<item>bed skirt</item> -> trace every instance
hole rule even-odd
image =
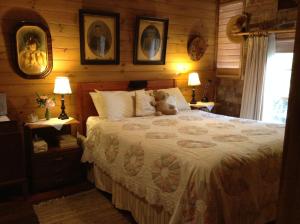
[[[149,204],[144,200],[135,195],[119,184],[113,181],[110,176],[106,174],[98,167],[95,164],[90,171],[88,177],[90,181],[94,182],[96,188],[109,193],[112,194],[112,202],[116,208],[123,210],[130,211],[137,223],[142,224],[165,224],[169,223],[171,216],[170,214],[164,211],[162,207],[156,207]]]

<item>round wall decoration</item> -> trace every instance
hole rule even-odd
[[[188,44],[188,54],[191,60],[195,61],[199,61],[201,59],[205,52],[208,46],[206,41],[200,36],[193,36],[195,37],[191,38]]]

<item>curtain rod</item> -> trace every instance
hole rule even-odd
[[[270,34],[271,33],[276,33],[274,34],[283,33],[295,33],[296,31],[296,29],[284,29],[280,30],[264,30],[258,31],[248,32],[234,33],[231,35],[238,36],[247,36],[253,34],[257,34],[262,32],[266,32]]]

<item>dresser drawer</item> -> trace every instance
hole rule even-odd
[[[82,154],[82,150],[80,148],[69,151],[64,151],[52,153],[43,153],[36,155],[32,158],[31,177],[31,188],[33,192],[45,191],[63,186],[80,182],[85,179],[85,169],[84,165],[80,162]]]
[[[24,153],[22,145],[22,136],[17,133],[15,134],[0,135],[0,144],[1,142],[0,151],[1,155],[0,160],[0,182],[11,181],[11,180],[25,178],[25,168]]]
[[[9,121],[5,122],[0,122],[0,155],[1,153],[0,160],[0,186],[7,186],[13,184],[23,184],[25,187],[26,177],[26,173],[25,154],[23,144],[23,138],[21,130],[17,122],[15,121]]]
[[[45,191],[67,185],[81,182],[85,177],[85,174],[83,169],[76,169],[71,173],[65,174],[67,173],[60,173],[55,175],[51,177],[36,178],[32,180],[31,185],[32,183],[31,189],[35,192]]]
[[[5,135],[9,133],[13,133],[12,132],[14,133],[19,131],[18,128],[18,123],[15,121],[8,121],[6,122],[1,122],[0,129],[0,135]]]
[[[66,175],[71,174],[74,170],[79,170],[83,167],[80,161],[81,160],[82,152],[81,150],[74,150],[74,151],[49,154],[48,155],[46,154],[38,156],[33,158],[32,163],[32,178],[37,179],[35,178],[53,177],[59,175]]]

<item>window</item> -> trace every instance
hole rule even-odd
[[[263,121],[275,123],[285,123],[286,121],[290,83],[292,68],[293,57],[293,53],[276,53],[269,59],[268,64],[269,62],[268,70],[266,75],[264,91],[263,115],[262,119]]]
[[[226,29],[228,23],[230,19],[234,16],[242,14],[243,10],[243,1],[234,1],[236,2],[225,3],[220,5],[219,12],[219,19],[218,38],[217,61],[217,76],[236,76],[240,74],[241,62],[241,44],[237,44],[232,42],[227,38]]]

